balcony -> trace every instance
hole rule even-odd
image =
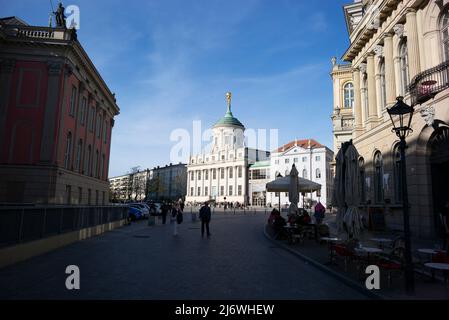
[[[410,84],[408,88],[410,94],[411,100],[411,105],[413,106],[424,103],[429,100],[435,97],[435,95],[449,87],[449,60],[435,67],[420,73],[414,77]]]

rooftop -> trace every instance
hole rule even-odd
[[[237,127],[244,129],[244,125],[236,118],[233,115],[231,109],[231,93],[229,92],[226,94],[228,106],[227,111],[224,117],[219,120],[214,126],[214,128],[219,127],[224,127],[228,126]]]
[[[311,149],[321,148],[326,147],[313,139],[304,139],[302,140],[295,140],[288,143],[280,147],[274,151],[272,152],[283,152],[288,150],[295,146],[300,147],[306,149],[308,149],[310,144]]]

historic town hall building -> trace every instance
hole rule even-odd
[[[248,174],[249,166],[257,161],[268,160],[270,153],[267,151],[262,151],[246,147],[244,135],[245,127],[238,119],[234,117],[231,111],[231,93],[227,93],[227,111],[224,117],[219,120],[213,127],[213,144],[210,153],[205,153],[191,156],[187,168],[187,190],[186,203],[196,203],[208,200],[212,200],[218,203],[249,204],[249,199]]]

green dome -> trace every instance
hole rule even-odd
[[[224,117],[219,120],[214,126],[214,128],[218,127],[227,126],[231,126],[240,127],[244,129],[244,125],[236,118],[233,115],[230,109],[230,105],[229,104],[228,109]]]

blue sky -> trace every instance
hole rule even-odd
[[[279,129],[279,144],[286,143],[297,138],[314,138],[332,149],[332,129],[330,117],[332,110],[332,82],[329,75],[332,56],[340,57],[348,45],[348,38],[341,5],[352,1],[346,0],[308,1],[304,0],[184,0],[124,1],[76,0],[63,2],[65,6],[72,4],[78,5],[81,12],[81,28],[78,32],[78,38],[110,88],[116,95],[121,111],[113,131],[110,170],[110,176],[126,173],[132,166],[151,167],[170,163],[170,150],[175,143],[168,138],[174,129],[183,128],[192,131],[192,121],[201,119],[204,129],[214,124],[226,111],[225,94],[228,90],[233,92],[233,113],[248,128]],[[15,15],[34,25],[47,25],[50,8],[50,0],[0,0],[0,16]]]

